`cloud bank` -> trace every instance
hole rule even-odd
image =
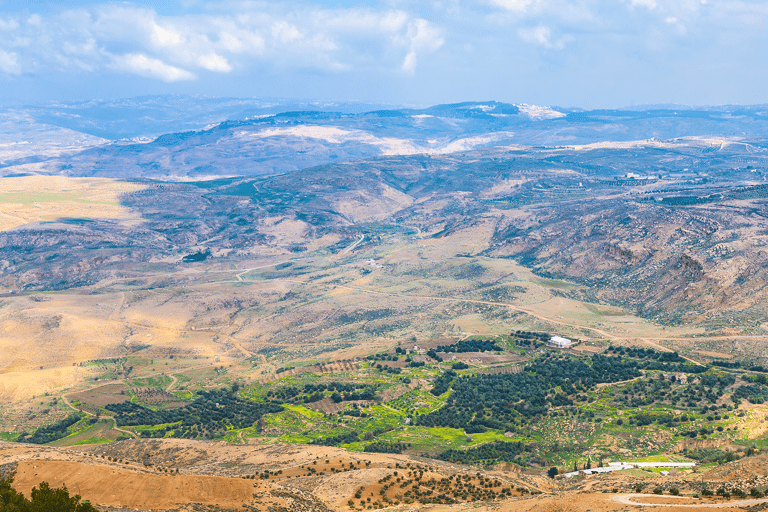
[[[414,72],[418,56],[436,51],[443,43],[440,30],[425,20],[398,9],[332,9],[309,5],[290,9],[288,5],[240,2],[221,6],[209,13],[162,16],[150,8],[135,4],[105,4],[82,8],[63,9],[53,15],[14,13],[0,17],[0,72],[11,74],[44,72],[49,69],[102,72],[114,71],[154,78],[167,82],[193,80],[205,72],[226,74],[235,70],[268,66],[284,68],[313,68],[321,70],[343,71],[355,68],[388,68]]]
[[[52,86],[40,91],[40,100],[55,94],[57,83],[88,90],[108,81],[118,95],[130,94],[119,77],[135,77],[135,94],[181,90],[210,95],[223,88],[232,94],[247,90],[243,84],[256,84],[262,94],[429,103],[448,100],[483,99],[582,106],[623,105],[639,102],[732,103],[768,103],[759,84],[767,79],[768,4],[758,0],[473,0],[374,0],[349,8],[331,0],[300,3],[241,0],[137,0],[133,2],[81,4],[81,0],[40,0],[24,8],[0,2],[0,87],[31,96],[30,84],[41,78]]]

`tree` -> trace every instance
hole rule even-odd
[[[547,473],[549,477],[554,479],[559,473],[558,468],[556,467],[551,467],[548,471]]]
[[[0,509],[4,512],[98,512],[88,501],[82,502],[79,495],[70,496],[66,487],[52,489],[47,482],[42,482],[39,486],[32,489],[31,496],[29,500],[21,494],[16,492],[12,487],[12,479],[0,479]]]

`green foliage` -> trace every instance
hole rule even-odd
[[[457,374],[451,370],[447,370],[436,378],[433,385],[433,389],[429,392],[436,396],[442,395],[444,393],[449,389],[452,381],[456,378]]]
[[[345,382],[335,382],[325,383],[307,383],[302,386],[282,386],[274,389],[267,392],[266,397],[276,399],[284,402],[303,403],[307,403],[317,401],[323,399],[328,392],[334,401],[340,398],[337,403],[341,401],[372,400],[376,400],[376,386],[367,383]]]
[[[431,358],[438,362],[442,362],[444,360],[437,353],[435,349],[431,349],[427,351],[426,355]]]
[[[47,482],[42,482],[39,486],[32,489],[30,500],[23,495],[17,492],[11,487],[12,479],[0,479],[0,511],[5,512],[98,512],[88,501],[82,502],[79,495],[70,496],[65,486],[59,489],[52,489]]]
[[[534,332],[518,330],[510,334],[513,340],[518,346],[531,348],[540,346],[551,338],[550,334],[542,332]]]
[[[20,434],[17,439],[18,442],[24,442],[36,444],[44,444],[66,437],[69,432],[69,428],[81,419],[82,415],[75,413],[60,421],[48,426],[41,427],[34,431],[31,435],[25,434]]]
[[[676,352],[663,352],[650,348],[612,346],[614,345],[608,347],[606,352],[621,356],[642,359],[651,359],[663,362],[669,362],[684,363],[688,361],[682,357]]]
[[[499,351],[504,350],[492,340],[470,339],[468,340],[461,340],[454,344],[445,346],[438,346],[436,350],[440,352],[453,353],[481,352],[490,351]]]
[[[341,444],[348,444],[353,443],[359,441],[359,434],[355,431],[349,431],[349,432],[337,435],[324,438],[320,438],[313,441],[309,444],[317,445],[328,446],[335,446]]]
[[[529,364],[523,372],[514,374],[482,374],[460,377],[451,383],[449,379],[454,379],[447,372],[437,379],[432,393],[447,391],[449,384],[454,391],[445,407],[429,414],[416,417],[416,424],[426,426],[445,426],[455,428],[463,428],[469,433],[482,432],[489,428],[494,429],[514,428],[516,417],[530,418],[545,414],[550,406],[574,405],[568,395],[594,387],[596,383],[626,380],[641,375],[632,362],[615,357],[596,355],[591,360],[591,365],[586,364],[583,360],[560,356],[542,358]],[[562,392],[554,392],[559,388]]]
[[[716,448],[700,448],[698,449],[684,451],[685,456],[698,461],[701,463],[724,462],[728,462],[737,459],[735,452],[723,450]]]
[[[745,385],[741,386],[735,390],[732,396],[733,400],[745,399],[754,404],[762,404],[768,401],[768,386],[760,384],[753,384],[749,385]]]
[[[521,454],[532,449],[520,442],[508,442],[496,441],[494,442],[481,445],[477,447],[460,450],[453,449],[442,452],[436,457],[442,460],[455,463],[460,463],[469,464],[481,462],[496,461],[506,461],[510,462],[515,461]]]
[[[199,437],[212,438],[222,434],[229,428],[244,428],[252,426],[265,414],[283,411],[283,407],[273,402],[256,402],[239,399],[228,390],[202,391],[199,398],[181,408],[158,411],[154,411],[129,402],[108,405],[104,408],[116,413],[115,420],[118,426],[158,425],[169,424],[156,434],[142,432],[142,436],[147,437],[153,435],[162,437],[168,431],[172,437]]]
[[[364,447],[364,452],[383,453],[394,453],[399,454],[408,448],[408,444],[404,443],[393,443],[375,442],[368,445]]]

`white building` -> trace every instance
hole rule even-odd
[[[611,462],[606,466],[565,473],[558,476],[561,478],[569,478],[577,476],[580,474],[589,475],[630,469],[647,468],[678,468],[691,469],[695,467],[695,462]],[[669,473],[668,471],[663,473]]]
[[[571,340],[558,336],[552,336],[548,343],[551,346],[561,348],[567,348],[571,346],[572,342]]]

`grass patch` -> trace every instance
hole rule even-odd
[[[16,441],[17,437],[18,437],[18,433],[6,432],[0,432],[0,440],[5,441],[12,442]]]
[[[295,412],[300,414],[308,418],[313,419],[324,419],[324,414],[320,412],[312,410],[306,407],[300,405],[288,404],[282,404],[287,410]]]

